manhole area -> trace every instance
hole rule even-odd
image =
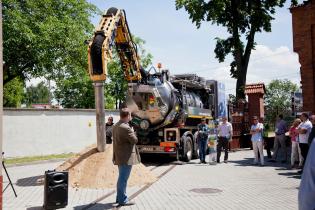
[[[214,188],[195,188],[188,191],[198,193],[205,194],[211,194],[218,193],[222,192],[222,190]]]

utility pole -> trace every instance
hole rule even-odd
[[[95,98],[96,118],[97,139],[97,149],[99,152],[103,152],[105,149],[106,144],[105,137],[105,119],[104,100],[104,82],[102,81],[98,82],[94,82]]]
[[[2,27],[2,1],[0,1],[0,149],[1,163],[3,160],[2,152],[3,134],[3,46]],[[2,192],[3,181],[2,170],[2,164],[0,164],[0,190],[1,188],[0,195],[0,209],[2,209],[3,203],[2,197],[3,199]]]

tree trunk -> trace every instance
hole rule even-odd
[[[252,48],[253,48],[254,43],[255,29],[252,25],[245,50],[244,55],[242,55],[240,69],[238,69],[239,74],[238,75],[236,87],[236,98],[239,99],[245,99],[245,89],[247,73],[248,66]]]

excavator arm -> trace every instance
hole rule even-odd
[[[125,77],[128,82],[136,82],[141,80],[141,68],[139,58],[137,54],[137,47],[133,40],[129,29],[124,10],[122,10],[115,8],[110,8],[103,16],[100,22],[95,31],[94,35],[89,44],[88,51],[88,66],[90,77],[93,81],[105,81],[107,74],[107,67],[108,63],[112,57],[112,48],[115,44],[121,63],[122,67]]]

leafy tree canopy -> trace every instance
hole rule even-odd
[[[86,55],[86,48],[84,42],[90,35],[94,27],[91,23],[90,18],[93,14],[97,13],[98,9],[93,5],[84,0],[3,0],[3,42],[4,50],[3,54],[4,64],[4,84],[19,76],[23,80],[27,78],[44,76],[46,78],[53,78],[76,71],[87,67]]]
[[[16,108],[20,107],[24,96],[24,84],[23,80],[18,77],[16,77],[6,84],[3,88],[3,106],[6,107],[12,107]]]
[[[23,101],[26,105],[28,107],[29,107],[33,104],[40,104],[44,103],[46,104],[50,103],[50,91],[46,84],[44,82],[40,82],[38,85],[34,86],[32,85],[26,88],[26,89]]]
[[[95,108],[95,102],[93,84],[88,75],[86,69],[82,69],[73,73],[73,74],[64,76],[63,79],[56,80],[57,86],[55,92],[55,97],[63,107],[68,108]],[[121,63],[117,54],[113,48],[113,60],[109,63],[108,67],[108,71],[107,80],[105,84],[105,108],[110,109],[115,108],[115,104],[116,100],[122,102],[120,101],[124,101],[127,91],[127,82],[125,78],[121,67]],[[141,61],[142,67],[147,68],[152,62],[152,55],[146,52],[144,48],[145,41],[138,37],[134,37],[134,42],[137,44]],[[84,49],[87,51],[87,48]]]
[[[199,28],[204,21],[210,22],[225,27],[230,36],[226,38],[216,38],[217,43],[214,51],[219,62],[223,62],[228,54],[232,54],[234,58],[230,65],[231,68],[230,73],[233,78],[237,79],[236,90],[236,98],[245,98],[244,89],[246,81],[247,70],[251,52],[254,48],[256,44],[254,39],[256,33],[264,31],[269,32],[271,31],[271,22],[274,18],[275,10],[276,7],[283,7],[285,0],[212,0],[208,1],[200,0],[176,0],[176,9],[184,8],[189,13],[189,17],[192,21]],[[298,1],[292,0],[292,4],[296,5]]]
[[[292,92],[296,92],[298,89],[297,85],[286,79],[285,80],[281,80],[275,79],[277,80],[272,80],[268,85],[266,89],[265,99],[266,111],[266,120],[274,122],[278,114],[289,115],[290,115],[291,111],[291,94]]]

